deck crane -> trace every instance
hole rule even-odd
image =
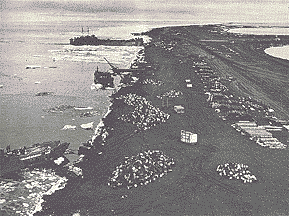
[[[99,85],[101,89],[109,89],[114,88],[114,80],[113,76],[119,75],[121,78],[121,83],[126,85],[130,85],[130,84],[135,82],[139,79],[137,77],[141,76],[143,72],[151,70],[151,67],[147,66],[148,67],[133,69],[135,68],[127,69],[120,69],[111,63],[104,57],[105,61],[108,63],[111,68],[112,72],[106,71],[108,72],[104,72],[98,71],[98,67],[94,74],[94,84]],[[136,75],[138,76],[133,76]]]
[[[116,72],[118,72],[118,68],[111,63],[104,57],[105,61],[108,63],[115,74],[119,74]]]
[[[104,57],[104,58],[106,61],[108,63],[115,74],[121,75],[121,73],[132,72],[142,72],[146,71],[146,68],[136,69],[120,69],[112,64]]]

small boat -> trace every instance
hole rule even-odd
[[[106,87],[106,90],[114,90],[115,88],[110,87]]]
[[[75,130],[76,128],[76,126],[69,125],[65,125],[61,130]]]

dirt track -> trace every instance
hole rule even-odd
[[[211,67],[218,72],[220,76],[233,75],[238,81],[238,85],[233,84],[229,87],[239,95],[249,95],[266,102],[271,106],[282,116],[288,115],[288,109],[278,107],[279,101],[266,91],[266,86],[259,85],[255,79],[249,80],[243,70],[258,71],[254,76],[274,81],[274,85],[287,85],[286,73],[282,73],[282,77],[275,75],[265,76],[272,67],[266,66],[265,61],[250,59],[250,64],[235,59],[236,64],[204,48],[204,45],[198,44],[198,39],[204,35],[205,39],[210,39],[206,29],[202,31],[196,31],[195,27],[179,27],[177,28],[165,28],[151,34],[153,38],[152,45],[163,41],[166,46],[175,42],[174,48],[170,50],[157,46],[146,47],[145,53],[150,63],[158,68],[153,78],[165,83],[161,86],[137,86],[152,98],[168,90],[175,89],[184,93],[182,99],[170,101],[170,108],[161,107],[164,111],[171,114],[169,121],[144,132],[136,134],[120,143],[116,142],[106,152],[106,158],[116,155],[115,160],[120,160],[121,156],[135,154],[142,150],[153,149],[158,149],[176,160],[176,166],[171,173],[147,185],[129,190],[125,189],[114,190],[102,183],[97,179],[91,179],[76,189],[70,194],[71,198],[70,204],[71,208],[79,208],[83,215],[271,215],[282,214],[289,215],[289,193],[287,180],[289,169],[288,150],[269,150],[257,145],[237,132],[229,125],[225,124],[206,103],[206,99],[201,85],[192,68],[192,56],[200,55],[206,57]],[[248,164],[253,174],[257,177],[258,181],[252,185],[232,180],[225,180],[216,175],[216,166],[229,162]],[[198,134],[198,144],[193,146],[179,142],[180,130],[187,129]],[[174,104],[182,104],[185,108],[185,114],[176,114],[172,108]],[[185,79],[191,79],[195,87],[194,91],[185,87]],[[242,59],[251,54],[244,49]],[[155,106],[161,106],[158,100],[153,101]],[[101,168],[101,164],[91,164],[97,168]],[[113,156],[109,161],[114,165]],[[238,45],[238,53],[242,50]],[[218,42],[218,47],[223,43]],[[176,36],[176,32],[182,33]],[[124,198],[120,198],[124,195],[128,195]],[[213,42],[209,42],[211,47]]]
[[[237,44],[231,45],[231,49],[237,50],[239,54],[235,59],[225,57],[215,52],[216,59],[210,60],[210,65],[217,71],[224,76],[229,75],[234,76],[237,80],[238,84],[242,86],[242,89],[232,85],[232,89],[240,94],[249,96],[263,102],[273,108],[276,112],[276,116],[280,118],[287,119],[289,118],[289,111],[288,107],[289,101],[289,75],[288,71],[289,63],[285,60],[276,60],[276,58],[269,56],[261,51],[255,51],[252,45],[244,43],[246,44]],[[213,47],[216,46],[216,50],[220,45],[220,43],[216,44],[209,44]],[[211,50],[209,53],[212,54]]]

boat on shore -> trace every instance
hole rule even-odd
[[[56,160],[57,158],[62,157],[70,144],[71,143],[60,143],[60,141],[51,141],[49,142],[45,142],[41,144],[35,144],[28,148],[24,147],[19,149],[10,150],[10,146],[6,146],[6,152],[4,149],[0,149],[0,160],[1,164],[0,171],[0,177],[10,173],[16,172],[22,169],[33,166],[38,165],[44,164],[50,161]]]
[[[100,88],[104,90],[110,88],[114,89],[115,88],[114,83],[114,79],[113,74],[107,72],[103,72],[98,70],[98,66],[97,69],[94,73],[94,84],[97,85],[101,85],[101,87]]]

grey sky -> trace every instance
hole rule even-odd
[[[228,7],[228,5],[241,6],[247,5],[251,5],[252,7],[260,5],[282,5],[288,8],[289,5],[287,0],[6,0],[2,1],[2,7],[9,10],[14,9],[22,10],[45,9],[58,9],[70,11],[74,11],[85,12],[89,13],[102,12],[119,12],[123,13],[128,12],[128,13],[136,10],[141,11],[194,11],[195,8],[202,6],[206,7],[207,6],[223,6]]]
[[[2,0],[2,10],[4,9],[6,13],[1,13],[1,19],[12,22],[21,20],[30,21],[43,20],[48,17],[41,16],[42,12],[51,14],[50,19],[57,21],[56,14],[63,16],[67,14],[78,13],[82,13],[86,16],[90,16],[95,18],[112,19],[112,14],[121,20],[125,19],[140,20],[192,20],[196,22],[203,20],[210,22],[288,22],[289,6],[288,0]],[[22,12],[26,13],[31,12],[30,14],[26,14],[24,19],[23,14],[18,12]],[[111,15],[102,15],[108,13]]]

